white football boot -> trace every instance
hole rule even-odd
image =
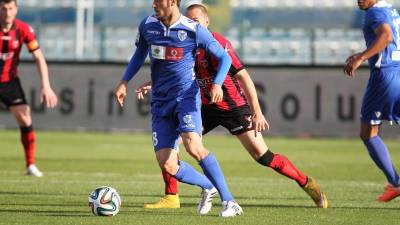
[[[239,205],[239,204],[234,201],[224,201],[223,203],[222,201],[223,209],[219,216],[222,217],[234,217],[243,214],[243,210],[242,209]]]
[[[208,213],[211,210],[212,206],[212,201],[215,196],[218,192],[216,188],[214,187],[211,189],[203,189],[201,193],[201,198],[198,206],[197,211],[200,215],[204,215]]]
[[[38,177],[42,177],[43,175],[43,173],[33,164],[32,164],[28,166],[26,174],[30,176]]]

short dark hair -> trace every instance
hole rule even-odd
[[[16,6],[17,4],[17,0],[0,0],[0,4],[4,4],[2,3],[7,4],[13,2],[15,2]]]
[[[180,7],[181,0],[177,0],[177,6]]]
[[[195,3],[191,5],[186,8],[186,12],[187,11],[197,8],[201,10],[203,14],[208,15],[208,10],[206,6],[200,3]]]

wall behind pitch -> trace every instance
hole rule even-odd
[[[270,134],[275,135],[314,136],[357,136],[359,128],[359,114],[362,95],[368,79],[368,69],[361,69],[353,79],[343,75],[342,68],[297,68],[293,67],[285,68],[274,68],[248,67],[256,85],[261,105],[271,126]],[[49,64],[52,84],[59,98],[59,105],[54,109],[50,110],[43,108],[39,102],[40,84],[35,65],[31,63],[22,63],[20,67],[20,76],[33,113],[34,127],[42,129],[122,130],[145,131],[150,131],[150,113],[149,100],[140,103],[135,99],[134,88],[149,78],[149,67],[144,67],[129,85],[129,93],[126,99],[125,109],[121,110],[113,98],[112,92],[118,83],[126,65],[78,64]],[[1,110],[0,115],[0,127],[13,128],[17,127],[13,119],[6,110]],[[397,126],[385,126],[384,132],[385,136],[398,136]]]

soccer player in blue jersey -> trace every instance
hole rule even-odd
[[[254,160],[261,165],[274,170],[280,174],[285,176],[295,181],[313,200],[318,208],[328,208],[328,201],[326,195],[320,190],[319,186],[314,178],[307,176],[294,165],[288,158],[281,154],[272,152],[265,143],[261,132],[268,130],[269,125],[260,108],[256,91],[254,84],[249,74],[241,62],[229,40],[215,32],[211,32],[214,37],[230,56],[232,60],[231,67],[222,87],[224,99],[217,103],[209,104],[208,95],[210,86],[207,81],[212,79],[218,67],[218,64],[213,57],[205,53],[203,49],[199,49],[196,58],[195,68],[197,81],[199,85],[202,96],[202,110],[203,136],[220,125],[226,128],[231,134],[236,136]],[[163,171],[162,174],[165,185],[165,194],[159,201],[152,204],[145,204],[144,207],[149,209],[172,208],[179,208],[180,204],[178,190],[178,181],[173,177]],[[186,9],[186,16],[207,28],[210,23],[207,6],[200,3],[192,3]],[[151,82],[146,82],[136,90],[137,96],[139,100],[143,99],[145,94],[151,92]]]
[[[180,0],[153,0],[153,7],[155,14],[146,18],[141,22],[136,43],[137,48],[115,93],[118,102],[122,106],[126,95],[127,83],[137,72],[143,64],[147,55],[150,55],[151,69],[151,78],[153,86],[151,107],[152,117],[152,129],[153,143],[156,155],[160,168],[177,178],[181,182],[199,186],[203,189],[200,203],[198,209],[198,213],[205,214],[210,210],[211,199],[218,191],[224,207],[219,216],[226,217],[238,216],[243,212],[241,208],[235,201],[227,186],[226,182],[217,160],[202,144],[201,135],[202,129],[200,91],[195,80],[194,66],[195,60],[195,55],[197,48],[203,48],[218,58],[220,65],[210,93],[212,102],[220,102],[223,94],[221,86],[230,68],[231,60],[229,56],[214,38],[208,30],[184,16],[179,11]],[[177,151],[179,135],[188,153],[199,162],[205,176],[199,173],[187,163],[178,159]]]
[[[364,36],[367,48],[363,52],[352,55],[346,61],[344,69],[345,75],[354,76],[357,68],[367,59],[370,70],[370,78],[363,98],[361,110],[361,125],[360,136],[368,150],[369,154],[375,163],[384,173],[388,181],[383,193],[376,199],[381,202],[387,202],[395,198],[400,195],[400,185],[399,176],[391,160],[389,152],[386,146],[379,135],[380,126],[383,119],[392,122],[400,123],[400,44],[399,25],[400,17],[396,9],[390,4],[385,1],[373,0],[357,0],[360,9],[365,11],[365,19],[363,29]]]

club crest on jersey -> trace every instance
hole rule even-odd
[[[183,118],[184,123],[187,124],[191,123],[192,120],[191,115],[185,115]]]
[[[193,122],[192,116],[190,115],[186,115],[182,118],[184,123],[183,128],[195,128],[195,124]]]
[[[178,37],[180,41],[182,41],[186,40],[187,36],[187,32],[183,30],[179,30],[178,33]]]

